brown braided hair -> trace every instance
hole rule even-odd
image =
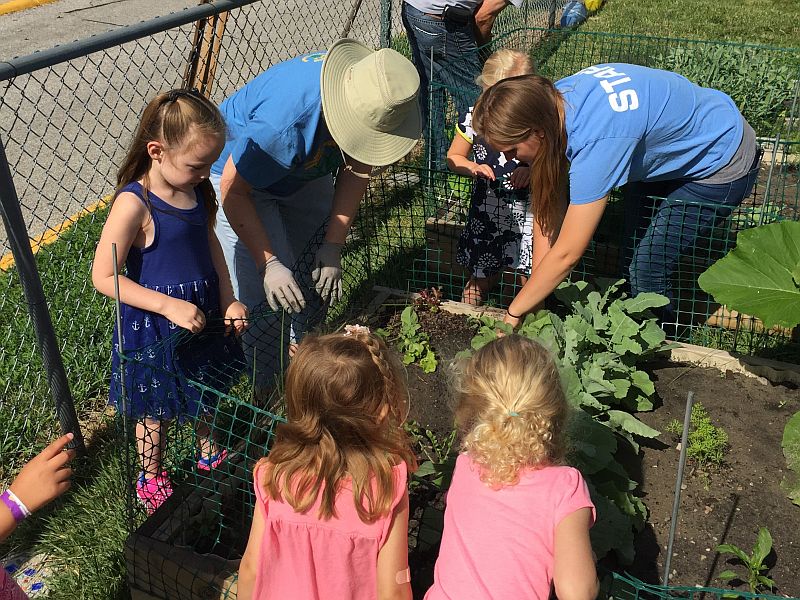
[[[371,523],[388,513],[396,493],[394,467],[404,461],[411,473],[416,469],[416,461],[407,435],[402,427],[408,394],[404,369],[398,358],[387,349],[383,341],[369,332],[304,337],[287,371],[285,386],[287,421],[276,428],[275,442],[266,460],[264,490],[274,500],[282,499],[300,513],[308,511],[320,497],[319,517],[326,520],[335,517],[335,501],[344,479],[350,479],[356,511],[363,522]]]

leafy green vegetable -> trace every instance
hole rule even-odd
[[[790,418],[785,427],[782,440],[782,446],[787,465],[791,473],[785,477],[781,485],[787,493],[794,504],[800,506],[800,412],[797,412]]]
[[[561,284],[555,294],[571,311],[563,318],[545,309],[528,315],[516,333],[535,339],[552,351],[557,360],[568,401],[573,409],[569,424],[570,462],[587,477],[598,512],[598,521],[592,530],[593,547],[600,557],[612,549],[623,562],[633,560],[633,530],[643,527],[646,517],[646,507],[634,493],[637,485],[627,474],[616,458],[621,439],[638,451],[638,439],[656,437],[659,432],[643,423],[632,412],[652,409],[655,388],[648,374],[636,367],[637,363],[669,347],[665,342],[665,335],[647,310],[665,305],[668,301],[664,296],[648,293],[629,299],[620,290],[622,281],[611,281],[598,289],[586,282]],[[475,351],[495,339],[498,329],[509,335],[513,330],[506,324],[485,316],[478,319],[479,329],[470,344]]]
[[[756,316],[768,327],[776,325],[790,328],[800,323],[800,284],[797,279],[800,266],[800,221],[783,221],[762,226],[739,233],[736,247],[700,275],[698,282],[701,288],[713,296],[716,301],[738,311]]]

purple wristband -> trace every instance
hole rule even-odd
[[[9,490],[7,490],[0,496],[0,500],[9,508],[16,523],[19,523],[25,519],[30,513],[23,503],[19,500],[15,494]]]

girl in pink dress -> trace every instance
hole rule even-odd
[[[465,435],[447,498],[442,542],[434,573],[434,583],[425,596],[426,600],[506,600],[549,599],[553,586],[559,600],[595,600],[599,586],[588,532],[594,521],[594,508],[584,479],[576,469],[564,465],[564,431],[568,408],[555,362],[546,349],[535,341],[513,334],[488,343],[463,364],[457,392],[456,422]]]
[[[287,423],[278,425],[270,455],[259,462],[254,471],[256,505],[247,548],[241,561],[238,584],[238,599],[355,600],[411,599],[408,564],[408,505],[407,476],[417,465],[403,426],[408,410],[408,393],[404,369],[395,355],[364,326],[346,326],[344,333],[304,338],[286,373],[285,392]]]

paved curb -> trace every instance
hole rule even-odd
[[[53,2],[56,0],[10,0],[6,2],[0,3],[0,15],[8,14],[24,10]]]

